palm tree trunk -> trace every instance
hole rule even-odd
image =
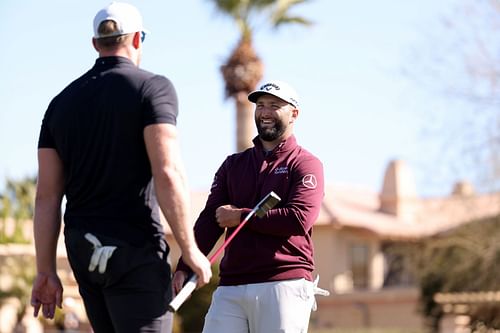
[[[253,146],[252,140],[255,135],[255,129],[253,104],[247,100],[247,93],[243,92],[239,92],[234,96],[236,104],[236,125],[237,151],[240,152],[252,146]]]

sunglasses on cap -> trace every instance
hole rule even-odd
[[[141,31],[141,43],[143,43],[145,39],[146,35],[147,34],[143,31]]]

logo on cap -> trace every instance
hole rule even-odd
[[[264,90],[269,91],[273,89],[274,88],[276,90],[280,90],[280,87],[277,85],[273,83],[268,83],[260,87],[260,90]]]

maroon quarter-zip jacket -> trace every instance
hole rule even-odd
[[[216,223],[215,211],[219,206],[229,204],[244,209],[246,215],[265,196],[273,190],[282,200],[262,218],[253,216],[234,238],[226,248],[220,266],[220,285],[236,285],[302,278],[312,281],[312,272],[314,268],[312,234],[312,227],[319,214],[324,192],[323,166],[319,159],[297,144],[295,137],[291,136],[275,148],[272,152],[266,153],[259,139],[254,139],[254,147],[227,157],[216,173],[206,205],[195,223],[195,234],[197,243],[203,253],[208,254],[225,230]],[[190,271],[181,259],[177,267],[178,270]],[[235,229],[228,228],[226,238]]]

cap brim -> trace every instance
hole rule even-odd
[[[249,94],[248,96],[248,100],[254,103],[256,103],[258,98],[264,94],[268,94],[269,93],[258,90],[259,91],[254,91]],[[274,95],[272,94],[270,94],[270,95]]]
[[[268,92],[259,90],[257,91],[251,92],[248,96],[248,100],[251,102],[256,103],[259,97],[260,97],[263,95],[270,95],[278,98],[283,101],[292,105],[295,107],[297,107],[295,104],[285,99],[281,96],[278,95],[271,92]]]

